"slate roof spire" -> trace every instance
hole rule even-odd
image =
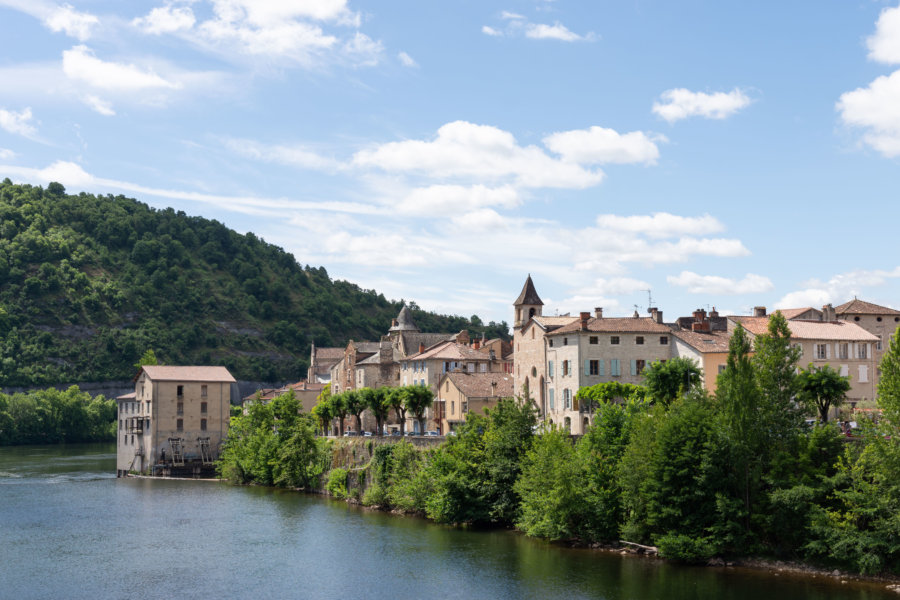
[[[538,295],[535,288],[529,273],[528,276],[520,294],[514,303],[514,306],[525,305],[538,305],[543,306],[543,302]]]
[[[400,331],[419,331],[419,329],[416,325],[412,317],[411,312],[407,306],[403,306],[400,311],[396,320],[396,324],[391,327],[389,331],[391,332]]]

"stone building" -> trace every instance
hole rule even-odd
[[[117,397],[118,414],[117,441],[117,476],[125,476],[131,471],[147,474],[156,474],[162,469],[193,469],[195,473],[203,470],[210,471],[227,434],[232,398],[237,399],[237,383],[225,367],[213,366],[147,366],[141,368],[135,379],[135,393]]]
[[[880,367],[881,361],[891,339],[895,334],[900,323],[900,311],[887,307],[855,299],[833,308],[836,319],[854,323],[877,337],[873,354],[875,369],[874,385],[877,394],[877,388],[880,377]]]
[[[466,420],[467,413],[484,414],[485,409],[495,407],[501,398],[511,398],[515,396],[512,374],[500,372],[470,372],[457,369],[442,375],[438,383],[438,400],[442,407],[442,417],[439,431],[445,435],[458,428]]]
[[[310,364],[308,368],[307,379],[311,384],[316,383],[320,383],[325,384],[331,382],[331,368],[343,358],[345,349],[338,347],[331,347],[317,348],[314,342],[311,346]]]
[[[653,307],[650,317],[640,317],[636,311],[632,317],[618,318],[603,317],[602,310],[597,309],[593,318],[589,312],[582,312],[577,320],[546,333],[547,422],[561,425],[577,435],[583,433],[589,424],[589,416],[574,399],[580,388],[613,381],[638,385],[643,385],[643,370],[656,360],[668,360],[673,355],[672,328],[662,322],[663,313]]]

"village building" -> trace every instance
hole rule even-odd
[[[345,348],[335,347],[331,347],[317,348],[314,342],[311,346],[310,362],[307,374],[307,380],[311,383],[319,383],[326,384],[331,381],[331,369],[336,364],[344,357]]]
[[[446,435],[457,429],[466,419],[467,413],[484,414],[486,409],[494,408],[501,398],[511,398],[515,396],[513,375],[503,372],[471,372],[459,369],[442,374],[438,384],[438,401],[442,407],[441,432]]]
[[[135,392],[117,398],[118,417],[117,424],[117,476],[124,476],[131,472],[151,474],[180,469],[193,474],[211,470],[227,433],[232,397],[237,398],[237,383],[225,367],[215,366],[171,366],[145,365],[135,377]]]
[[[874,400],[876,396],[875,378],[876,374],[875,349],[880,338],[852,321],[837,319],[834,308],[827,304],[822,310],[822,320],[788,319],[787,323],[791,333],[791,343],[801,349],[799,367],[806,368],[811,364],[816,368],[828,364],[843,376],[849,376],[851,388],[846,397],[852,408],[859,403]],[[729,328],[733,330],[739,323],[753,336],[767,334],[769,318],[764,307],[755,307],[753,316],[729,316]]]
[[[877,395],[877,388],[880,378],[880,364],[891,340],[900,326],[900,311],[887,307],[859,300],[855,298],[834,308],[836,319],[854,323],[878,338],[873,354],[875,366],[875,375],[874,384]]]
[[[561,316],[542,316],[543,303],[536,291],[534,284],[529,274],[519,295],[514,302],[513,348],[514,364],[514,385],[516,394],[531,399],[542,419],[548,415],[547,391],[547,349],[546,336],[553,331],[578,320],[567,315]]]
[[[250,402],[259,402],[266,404],[278,397],[292,391],[300,403],[302,412],[309,413],[318,401],[318,397],[321,393],[327,384],[325,383],[310,383],[305,380],[278,388],[263,388],[252,394],[243,398],[241,403],[245,409]]]
[[[653,362],[668,359],[673,355],[672,328],[663,323],[663,312],[651,307],[649,317],[640,317],[636,311],[632,317],[618,318],[603,317],[601,309],[597,309],[593,318],[589,312],[581,312],[577,320],[546,334],[547,421],[552,424],[559,424],[575,434],[582,434],[590,424],[590,417],[574,398],[580,388],[611,381],[639,385],[643,385],[643,370]]]

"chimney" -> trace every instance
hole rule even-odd
[[[581,328],[582,331],[586,331],[588,328],[588,321],[590,317],[590,312],[580,312],[580,316]]]
[[[425,344],[420,342],[419,347],[419,352],[420,354],[424,352],[425,348]]]
[[[705,320],[703,321],[695,321],[691,326],[691,331],[696,332],[710,332],[710,322]]]
[[[836,312],[831,303],[822,306],[823,317],[823,321],[827,322],[831,322],[836,320]]]
[[[712,309],[709,314],[709,318],[711,319],[715,319],[719,318],[719,314],[715,307],[712,307]]]
[[[473,343],[473,349],[478,350],[480,349],[481,345],[480,340],[477,338],[476,338]]]
[[[392,328],[398,326],[398,320],[393,318],[391,324]]]
[[[663,312],[654,307],[649,309],[651,316],[652,320],[657,323],[663,323]]]
[[[600,319],[604,318],[603,317],[603,308],[601,307],[597,307],[593,310],[595,310],[595,318]]]
[[[764,306],[757,306],[753,308],[754,312],[754,317],[763,317],[767,316],[766,307]]]

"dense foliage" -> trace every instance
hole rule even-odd
[[[320,346],[342,346],[350,339],[376,339],[385,333],[403,304],[347,282],[331,280],[324,268],[301,266],[290,254],[250,233],[241,235],[218,222],[168,209],[158,210],[124,196],[67,195],[62,185],[54,183],[45,188],[13,184],[7,179],[0,183],[0,385],[32,385],[131,378],[134,364],[149,347],[167,364],[218,364],[227,366],[238,379],[273,381],[298,378],[305,374],[311,341]],[[507,324],[426,313],[410,303],[414,319],[423,331],[470,331],[471,335],[507,336]]]
[[[115,441],[116,402],[101,396],[92,397],[75,386],[63,391],[53,388],[9,395],[0,394],[0,445],[11,445]]]

